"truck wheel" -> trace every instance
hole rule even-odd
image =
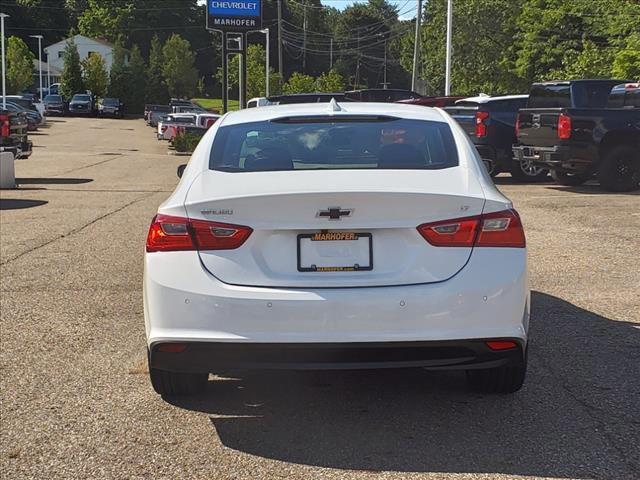
[[[483,393],[493,393],[504,394],[513,393],[521,389],[525,379],[527,363],[525,359],[522,363],[487,369],[467,370],[466,375],[468,384],[476,391]]]
[[[548,175],[548,170],[534,164],[528,160],[523,160],[521,161],[513,161],[511,165],[511,175],[517,182],[537,182],[544,181]]]
[[[606,154],[599,168],[598,175],[598,179],[602,187],[606,190],[616,192],[623,192],[635,190],[639,187],[640,181],[640,154],[637,148],[627,145],[620,145],[609,150]]]
[[[577,186],[581,185],[589,179],[592,175],[585,174],[581,174],[571,173],[563,170],[559,170],[555,169],[550,172],[552,177],[556,183],[566,186]]]
[[[493,177],[497,176],[500,172],[500,169],[498,165],[496,160],[491,158],[482,157],[481,159],[490,176]]]

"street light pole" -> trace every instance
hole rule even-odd
[[[0,13],[1,33],[1,45],[2,67],[2,94],[3,102],[2,100],[3,109],[6,110],[6,73],[5,50],[5,18],[10,16],[4,13]]]
[[[42,42],[43,36],[41,35],[30,35],[31,38],[35,38],[38,39],[38,43],[39,49],[38,48],[39,56],[39,74],[40,94],[40,100],[42,103],[43,97],[42,72]]]
[[[269,27],[259,31],[265,34],[266,38],[265,71],[265,96],[269,98],[270,90],[270,74],[269,76],[270,70],[270,50],[269,31]]]
[[[447,11],[447,23],[446,46],[446,61],[445,84],[445,96],[449,96],[451,89],[451,75],[452,33],[452,0],[448,0]]]

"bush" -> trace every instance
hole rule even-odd
[[[173,146],[177,152],[193,152],[197,146],[202,136],[192,133],[183,133],[176,136],[173,141]]]

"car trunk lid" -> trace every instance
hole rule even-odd
[[[209,170],[202,173],[191,186],[185,204],[189,218],[246,226],[254,230],[247,241],[238,249],[199,251],[204,268],[223,282],[238,285],[273,287],[346,287],[396,285],[438,282],[448,279],[464,267],[471,253],[471,247],[436,247],[426,242],[416,229],[419,224],[482,214],[484,195],[478,182],[467,169],[456,167],[439,170],[359,170],[259,172],[231,173]]]

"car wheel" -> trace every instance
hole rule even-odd
[[[155,392],[163,396],[181,396],[197,394],[204,391],[207,383],[208,373],[190,373],[167,371],[149,367],[150,380]]]
[[[513,161],[511,165],[511,175],[517,182],[539,182],[545,180],[548,175],[548,170],[535,164],[530,160],[523,160],[519,161]]]
[[[608,151],[601,164],[598,173],[598,179],[602,187],[607,191],[620,192],[631,191],[637,189],[640,184],[640,154],[637,149],[628,145],[620,145]]]
[[[527,366],[526,354],[523,362],[517,364],[507,365],[501,367],[486,369],[475,369],[466,371],[467,382],[474,390],[483,393],[493,393],[504,394],[513,393],[521,389],[525,379]]]
[[[555,169],[550,172],[552,177],[556,183],[566,186],[577,186],[581,185],[591,178],[591,175],[587,174],[580,174],[568,172],[563,170],[559,170]]]

